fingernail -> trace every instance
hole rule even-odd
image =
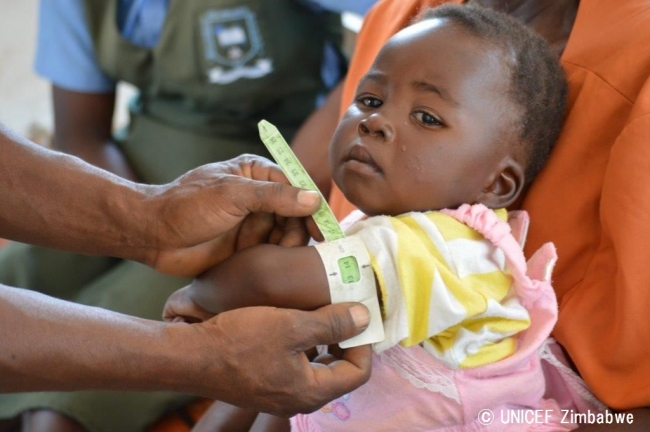
[[[355,324],[358,328],[363,328],[367,327],[370,318],[369,313],[366,307],[362,305],[353,305],[349,310],[350,313]]]
[[[310,207],[314,205],[319,199],[319,194],[315,191],[301,190],[297,196],[297,200],[299,204]]]

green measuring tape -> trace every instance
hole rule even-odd
[[[331,298],[333,303],[352,301],[362,302],[368,308],[371,318],[368,328],[362,333],[338,344],[342,348],[346,348],[383,341],[385,337],[378,297],[377,297],[374,273],[371,267],[369,254],[359,236],[346,237],[329,206],[315,184],[276,127],[263,119],[258,124],[261,139],[292,185],[304,189],[317,191],[321,197],[321,206],[312,216],[326,241],[315,246],[320,256],[327,274]]]
[[[321,197],[321,204],[319,208],[313,215],[314,220],[324,237],[326,242],[330,242],[345,237],[344,233],[326,201],[309,175],[293,152],[276,127],[266,120],[262,120],[258,124],[261,139],[273,157],[276,162],[281,168],[293,186],[308,190],[317,191]]]

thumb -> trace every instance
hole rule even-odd
[[[304,337],[298,340],[298,345],[294,347],[300,351],[305,351],[318,345],[329,345],[337,343],[355,336],[365,330],[368,325],[370,317],[368,309],[363,305],[359,303],[340,303],[326,306],[312,312],[306,312],[303,321],[300,326],[302,335],[310,335],[310,337]]]
[[[249,180],[246,185],[251,189],[250,193],[244,193],[238,194],[235,198],[246,213],[264,212],[277,214],[282,216],[293,217],[308,216],[314,213],[318,208],[320,204],[320,197],[318,192],[300,189],[283,183]]]

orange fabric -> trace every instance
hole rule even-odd
[[[568,45],[562,59],[570,84],[570,109],[564,129],[547,167],[526,197],[523,206],[530,214],[532,222],[528,252],[547,240],[555,241],[559,257],[554,283],[560,303],[560,316],[554,335],[568,351],[583,376],[603,402],[617,409],[650,406],[650,322],[647,317],[650,306],[650,153],[650,55],[650,0],[621,2],[582,2]]]
[[[525,198],[522,207],[529,212],[532,221],[526,252],[534,251],[547,241],[554,241],[560,258],[553,276],[560,306],[560,314],[554,335],[567,350],[583,377],[602,401],[616,410],[650,406],[650,293],[650,54],[650,0],[632,0],[624,2],[604,1],[582,1],[562,62],[569,81],[569,112],[560,138],[549,162]],[[346,107],[352,100],[356,83],[369,67],[375,55],[390,35],[410,21],[421,6],[441,3],[435,0],[384,0],[378,4],[367,18],[358,39],[357,48],[343,93],[342,107]],[[337,189],[333,189],[330,199],[338,217],[343,217],[352,207]]]
[[[148,432],[190,432],[191,428],[187,424],[177,413],[170,413],[159,421],[153,426],[149,430]],[[189,417],[196,423],[212,404],[215,401],[208,399],[202,399],[188,405],[184,410]]]

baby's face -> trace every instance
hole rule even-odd
[[[506,96],[509,74],[499,48],[479,40],[445,20],[433,19],[421,22],[398,33],[383,47],[367,75],[359,83],[355,98],[342,119],[334,135],[330,149],[330,164],[335,182],[350,201],[366,213],[395,215],[410,211],[452,208],[464,203],[477,203],[482,191],[491,184],[493,174],[507,153],[517,109]]]

